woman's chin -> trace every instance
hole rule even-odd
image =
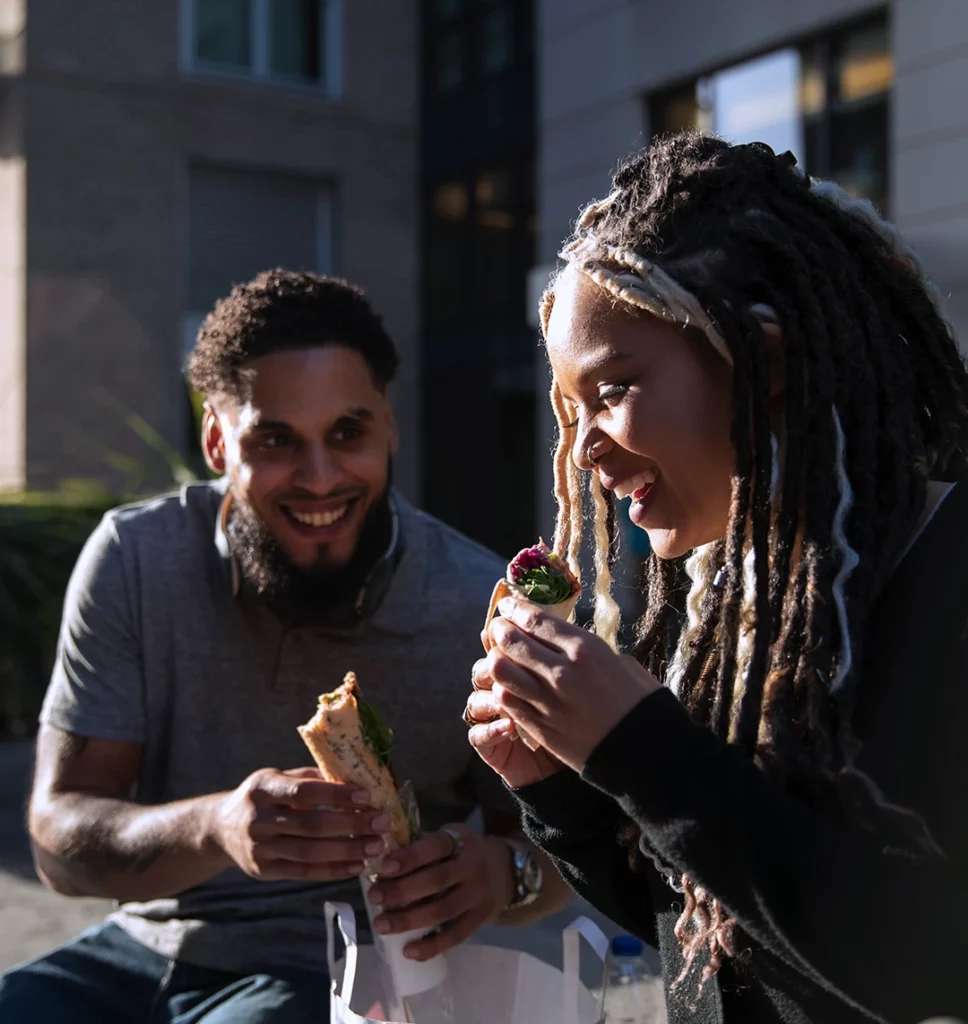
[[[679,558],[684,556],[696,548],[723,538],[720,537],[704,537],[690,536],[685,530],[669,529],[650,529],[646,530],[653,553],[660,559],[667,560]]]
[[[674,529],[646,529],[652,551],[659,559],[668,560],[678,558],[686,554],[691,548],[687,539],[678,531]]]

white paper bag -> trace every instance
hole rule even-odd
[[[595,923],[581,916],[563,932],[564,970],[560,970],[527,953],[498,947],[465,943],[446,954],[448,969],[447,985],[453,1004],[453,1017],[447,1021],[418,1019],[413,1024],[601,1024],[597,1000],[581,982],[579,975],[580,940],[584,936],[603,963],[608,947],[607,939]],[[383,1024],[387,998],[384,990],[382,965],[373,946],[357,946],[355,914],[347,903],[327,903],[325,907],[331,987],[330,1010],[332,1024]],[[334,922],[338,922],[346,949],[345,960],[335,961]]]

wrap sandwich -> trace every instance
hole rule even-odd
[[[508,565],[506,576],[497,582],[492,595],[484,627],[485,645],[487,650],[487,630],[497,610],[498,603],[505,597],[519,597],[539,605],[549,614],[564,621],[570,621],[582,592],[580,581],[565,560],[549,548],[540,538],[538,544],[520,551]],[[529,749],[534,750],[539,746],[518,726],[518,735]]]

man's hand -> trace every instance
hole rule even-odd
[[[513,899],[514,887],[511,853],[506,843],[496,837],[480,837],[464,824],[449,826],[463,838],[460,852],[454,857],[455,840],[447,832],[439,832],[392,852],[383,865],[383,873],[368,895],[370,902],[383,911],[374,921],[375,930],[383,934],[398,933],[416,929],[441,929],[434,934],[405,946],[405,955],[416,960],[425,960],[451,949],[482,927],[495,921]]]
[[[325,782],[315,767],[286,771],[263,769],[252,774],[235,790],[223,796],[216,808],[212,826],[213,840],[248,876],[264,880],[300,880],[327,882],[347,879],[362,874],[364,859],[385,853],[383,834],[391,828],[386,814],[369,809],[369,795],[359,787]]]

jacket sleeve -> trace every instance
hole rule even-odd
[[[968,892],[964,859],[929,865],[909,858],[868,834],[821,816],[779,788],[735,746],[725,744],[690,717],[668,689],[649,695],[604,739],[587,763],[582,776],[613,798],[642,827],[645,838],[665,862],[686,873],[719,898],[747,935],[847,1004],[892,1021],[913,1021],[943,1013],[968,1018],[968,988],[962,981],[960,923],[968,919]],[[948,789],[947,812],[962,819],[948,834],[965,835],[964,770],[949,778],[939,769],[936,783]]]
[[[560,872],[575,892],[627,931],[657,947],[656,926],[649,884],[651,865],[643,872],[633,871],[629,865],[628,850],[617,842],[618,829],[625,816],[616,802],[569,770],[564,770],[542,781],[514,791],[522,812],[524,829],[528,838],[551,857]]]

